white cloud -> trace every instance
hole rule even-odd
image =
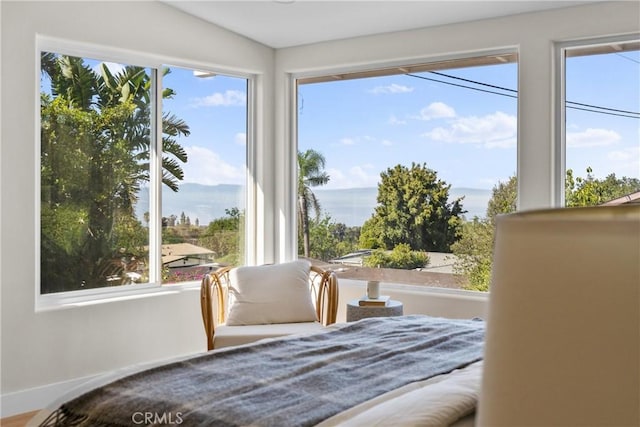
[[[566,137],[567,147],[587,147],[606,146],[614,144],[620,140],[621,136],[616,132],[611,130],[589,128],[581,132],[567,132]]]
[[[422,120],[429,120],[443,118],[451,118],[456,117],[456,113],[453,107],[441,102],[435,102],[420,110],[420,115],[415,118]]]
[[[640,147],[626,147],[625,149],[612,151],[607,155],[608,159],[615,161],[623,161],[635,160],[637,163],[640,159]]]
[[[245,171],[243,167],[237,167],[225,162],[219,155],[213,151],[203,147],[195,146],[185,147],[188,157],[188,162],[182,166],[185,173],[185,178],[184,182],[197,183],[208,185],[227,184],[244,184],[245,178]]]
[[[348,137],[344,137],[339,140],[339,142],[343,145],[354,145],[359,144],[362,142],[375,142],[377,139],[374,137],[368,135],[364,135],[362,136]]]
[[[218,92],[201,98],[197,98],[193,99],[191,105],[195,107],[222,106],[244,106],[246,103],[246,94],[243,92],[235,90],[228,90],[223,93]]]
[[[330,176],[330,180],[327,186],[322,188],[330,188],[334,189],[343,188],[366,187],[374,187],[378,184],[380,173],[370,164],[354,166],[345,171],[340,169],[327,168],[327,171]]]
[[[370,89],[368,92],[375,94],[389,94],[408,93],[412,92],[415,88],[402,85],[394,84],[389,85],[385,86],[378,86],[373,89]]]
[[[636,146],[637,147],[627,147],[623,149],[611,151],[606,155],[611,164],[610,170],[615,171],[617,176],[638,177],[640,174],[640,147]]]
[[[392,146],[393,144],[393,142],[389,140],[385,139],[381,141],[381,144],[384,146]]]
[[[246,133],[242,132],[238,132],[240,133],[236,133],[235,138],[235,143],[239,145],[246,145]]]
[[[517,117],[501,112],[496,113],[481,117],[472,116],[466,117],[461,117],[451,121],[448,127],[438,127],[421,135],[436,141],[451,143],[476,144],[481,145],[487,148],[505,148],[515,146],[517,139]]]
[[[388,124],[395,125],[405,125],[407,122],[405,120],[401,120],[396,117],[395,115],[391,115],[388,121]]]

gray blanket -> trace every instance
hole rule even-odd
[[[483,350],[484,322],[477,320],[453,320],[414,315],[410,316],[367,319],[344,325],[325,333],[279,339],[251,345],[218,350],[207,354],[137,373],[92,391],[64,404],[45,425],[102,426],[165,424],[177,424],[187,426],[310,426],[365,401],[409,383],[422,380],[460,368],[481,359]]]

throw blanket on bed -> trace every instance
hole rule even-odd
[[[285,337],[244,346],[227,348],[134,374],[92,391],[62,405],[44,425],[102,426],[107,425],[136,425],[146,417],[160,424],[223,426],[310,426],[340,412],[372,398],[412,382],[422,380],[460,368],[481,359],[483,350],[484,322],[477,320],[454,320],[415,315],[411,316],[366,319],[340,326],[327,332],[310,335]]]

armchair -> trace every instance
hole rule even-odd
[[[272,265],[236,267],[237,268],[224,267],[204,276],[201,286],[201,308],[208,350],[224,347],[244,344],[265,338],[316,331],[335,322],[338,308],[338,283],[335,273],[313,266],[306,259]]]

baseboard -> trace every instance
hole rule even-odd
[[[46,385],[11,393],[2,394],[0,397],[0,418],[4,418],[23,413],[39,410],[53,403],[56,399],[72,390],[76,387],[98,376],[99,375],[93,375],[85,377]]]

